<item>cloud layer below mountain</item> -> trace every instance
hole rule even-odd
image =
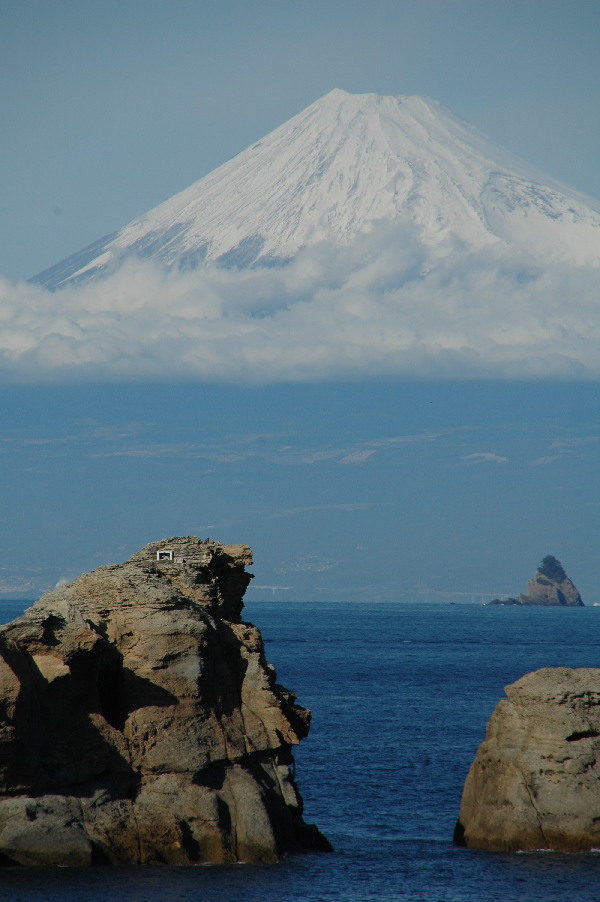
[[[455,244],[428,248],[408,232],[381,228],[343,248],[320,244],[303,252],[285,266],[237,270],[208,267],[185,273],[165,273],[148,261],[131,260],[107,278],[52,293],[34,285],[0,280],[0,370],[5,381],[188,379],[251,382],[367,377],[393,374],[419,377],[512,378],[598,378],[600,374],[600,267],[580,266],[537,259],[512,250],[500,243],[474,252]]]

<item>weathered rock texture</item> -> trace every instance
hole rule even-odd
[[[560,562],[554,556],[546,556],[543,560],[533,579],[527,581],[527,594],[521,593],[518,598],[494,599],[489,604],[557,606],[584,606],[581,596],[571,580],[567,576]]]
[[[455,835],[455,842],[474,848],[505,851],[547,849],[562,851],[583,851],[600,847],[600,669],[546,668],[527,675],[505,689],[508,698],[500,701],[488,724],[486,740],[481,744],[466,780]]]
[[[295,704],[295,695],[276,683],[275,671],[266,663],[259,629],[241,621],[242,597],[251,577],[244,569],[252,561],[249,546],[227,546],[186,536],[150,544],[123,565],[105,566],[43,596],[25,615],[0,630],[0,861],[5,864],[60,865],[273,861],[286,851],[329,848],[319,831],[302,821],[302,801],[293,779],[291,747],[308,733],[311,712]]]

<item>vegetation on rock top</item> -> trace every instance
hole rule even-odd
[[[560,583],[567,579],[566,573],[560,562],[552,555],[547,555],[542,560],[538,572],[552,581]]]

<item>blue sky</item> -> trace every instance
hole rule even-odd
[[[411,0],[269,2],[233,0],[219,2],[87,0],[0,0],[0,273],[10,279],[27,278],[124,224],[203,176],[336,86],[351,92],[429,95],[500,143],[567,184],[600,199],[600,141],[600,5],[594,0]]]
[[[31,596],[96,565],[122,560],[148,541],[186,532],[254,546],[256,558],[254,594],[284,598],[393,597],[472,600],[472,593],[519,592],[543,555],[557,555],[589,603],[600,598],[597,575],[599,506],[597,483],[600,416],[597,383],[572,381],[420,381],[401,376],[383,382],[375,369],[363,380],[332,381],[329,375],[253,388],[187,381],[47,384],[37,369],[30,385],[0,386],[0,449],[2,497],[0,594]],[[578,190],[600,198],[600,78],[600,3],[519,0],[384,2],[115,2],[0,1],[0,275],[14,281],[28,278],[183,189],[336,86],[351,92],[429,95],[514,152]],[[19,288],[9,302],[19,309]]]

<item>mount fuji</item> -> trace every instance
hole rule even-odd
[[[517,248],[542,261],[546,259],[597,266],[600,261],[600,204],[558,183],[491,142],[432,99],[421,97],[390,97],[373,94],[353,95],[336,89],[202,179],[124,227],[34,277],[31,281],[51,290],[96,280],[113,272],[128,258],[148,258],[170,271],[184,272],[207,266],[239,269],[276,266],[291,261],[300,251],[325,241],[344,247],[382,224],[399,229],[410,227],[424,245],[435,249],[456,241],[470,251],[496,245]]]

